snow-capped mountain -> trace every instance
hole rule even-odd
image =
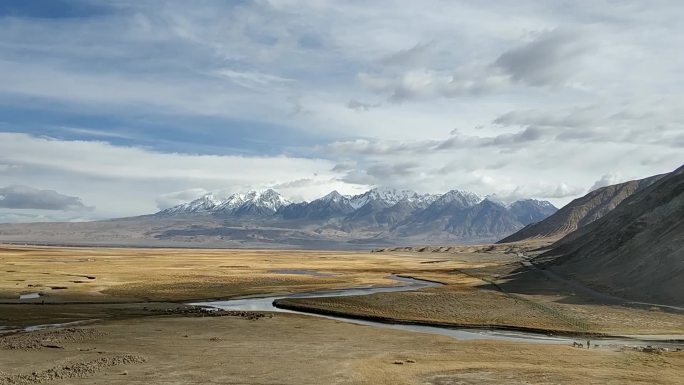
[[[208,213],[220,215],[246,215],[253,214],[266,215],[273,214],[280,208],[291,203],[274,190],[270,189],[263,191],[251,191],[245,194],[237,193],[231,195],[225,199],[220,200],[210,193],[190,202],[178,205],[164,210],[158,213],[164,215],[173,215],[203,213]]]
[[[470,192],[457,190],[452,190],[438,197],[422,211],[417,214],[414,220],[422,223],[433,222],[440,218],[449,217],[462,210],[468,207],[474,206],[482,201],[482,198],[475,194]]]
[[[237,193],[231,195],[220,203],[216,208],[216,212],[227,213],[231,213],[235,209],[241,206],[246,202],[246,196],[243,194]]]
[[[347,215],[354,211],[354,207],[350,204],[350,198],[342,195],[335,190],[325,196],[310,202],[306,202],[291,204],[283,207],[277,212],[285,219],[300,219],[304,218],[313,219],[328,219]]]
[[[476,194],[467,191],[455,190],[451,190],[446,193],[440,196],[435,200],[435,204],[440,205],[455,204],[464,207],[472,206],[479,203],[484,199]]]
[[[212,212],[216,210],[216,208],[222,204],[221,200],[215,197],[211,192],[201,197],[190,202],[184,203],[161,211],[160,214],[177,214],[200,213]]]
[[[350,204],[356,209],[360,208],[371,201],[381,202],[389,206],[394,205],[401,201],[416,202],[431,202],[440,196],[429,194],[419,194],[414,191],[408,190],[387,189],[379,188],[374,188],[365,193],[350,197],[349,198]]]
[[[254,215],[271,215],[276,213],[281,207],[291,204],[291,202],[272,189],[269,189],[262,192],[252,191],[245,195],[243,203],[232,211],[232,214],[237,216]]]
[[[347,197],[335,191],[310,202],[292,203],[272,189],[233,194],[224,199],[218,199],[211,193],[195,200],[161,211],[157,215],[164,216],[201,215],[223,220],[225,225],[260,224],[279,229],[295,229],[304,228],[316,234],[331,232],[338,234],[365,234],[362,236],[434,240],[438,239],[495,240],[512,233],[530,223],[542,220],[557,210],[550,202],[527,199],[507,204],[490,195],[484,199],[473,193],[454,189],[442,195],[422,194],[409,190],[374,188],[362,194]]]

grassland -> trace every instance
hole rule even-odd
[[[628,308],[623,306],[603,304],[573,293],[571,289],[545,279],[531,281],[526,286],[504,284],[520,266],[518,253],[502,247],[466,247],[446,253],[412,252],[371,253],[365,252],[315,252],[259,250],[206,250],[94,248],[16,247],[0,248],[0,324],[15,326],[56,320],[60,322],[86,318],[115,318],[157,313],[158,309],[195,299],[228,298],[238,296],[309,291],[323,289],[396,284],[386,277],[393,272],[444,282],[444,286],[416,292],[387,293],[368,296],[286,300],[288,305],[355,315],[369,315],[390,319],[476,326],[525,328],[582,333],[629,334],[684,334],[684,316],[661,311]],[[40,298],[19,300],[21,294],[40,293]]]
[[[201,317],[179,314],[164,315],[167,308],[184,308],[183,301],[347,287],[396,284],[386,277],[393,272],[442,282],[446,285],[416,292],[387,293],[361,297],[325,298],[291,301],[299,306],[388,319],[475,326],[508,326],[580,333],[684,335],[684,316],[655,309],[645,310],[598,303],[554,282],[533,280],[512,284],[520,266],[519,250],[496,246],[455,248],[441,252],[312,252],[291,251],[25,247],[7,246],[0,248],[0,326],[20,326],[91,319],[98,321],[69,329],[0,336],[0,384],[148,383],[153,384],[215,383],[264,384],[567,384],[679,383],[684,356],[681,352],[647,353],[617,349],[577,349],[566,346],[494,341],[459,341],[441,336],[371,327],[300,315],[280,314],[254,319],[248,316]],[[21,294],[42,293],[37,299],[18,299]]]

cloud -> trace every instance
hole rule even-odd
[[[510,111],[495,118],[492,123],[504,127],[539,127],[544,129],[558,142],[570,140],[580,141],[605,142],[666,144],[671,145],[677,143],[677,137],[684,128],[684,123],[679,116],[676,106],[678,102],[667,98],[659,98],[655,100],[642,100],[638,102],[616,103],[606,103],[602,105],[595,105],[573,106],[561,108],[543,108]]]
[[[352,170],[356,167],[357,163],[358,162],[347,160],[339,163],[335,165],[331,171],[340,172],[348,171]]]
[[[12,133],[0,133],[0,162],[18,165],[60,170],[100,177],[117,178],[137,180],[146,179],[170,179],[197,180],[208,179],[228,181],[239,176],[240,180],[253,183],[279,179],[284,175],[310,175],[314,173],[328,174],[334,163],[321,159],[310,159],[282,156],[269,157],[226,155],[200,155],[177,153],[164,153],[147,150],[143,148],[126,146],[116,146],[105,142],[93,141],[68,141],[49,138],[39,138],[24,134]],[[243,172],[250,169],[250,173]]]
[[[402,142],[394,141],[383,141],[364,139],[358,139],[342,141],[336,141],[319,148],[319,151],[330,151],[337,154],[358,154],[373,155],[406,154],[419,154],[428,152],[483,147],[492,147],[514,149],[518,146],[530,142],[539,141],[545,138],[545,131],[537,127],[527,127],[517,132],[490,136],[463,135],[456,130],[452,130],[450,138],[438,140],[406,141]]]
[[[521,131],[513,133],[505,133],[490,137],[468,136],[464,136],[457,133],[450,138],[436,145],[433,149],[444,150],[457,148],[476,147],[486,147],[493,146],[501,148],[507,147],[513,149],[518,145],[540,140],[544,138],[544,131],[537,127],[527,127]]]
[[[41,190],[26,186],[12,185],[0,189],[0,207],[12,209],[28,209],[51,210],[89,210],[93,207],[86,207],[82,202],[80,198],[61,194],[53,190]]]
[[[360,73],[357,77],[363,86],[375,93],[388,95],[388,102],[399,103],[406,101],[439,98],[451,98],[465,96],[475,96],[485,94],[500,89],[506,85],[507,81],[505,77],[495,73],[487,73],[482,69],[476,72],[462,71],[434,70],[433,69],[413,69],[397,74],[384,75],[380,74]]]
[[[345,174],[337,179],[343,182],[360,186],[403,187],[421,190],[425,187],[410,186],[418,174],[424,168],[424,164],[416,160],[396,159],[387,152],[379,157],[360,163],[355,161],[339,163],[335,168]],[[392,184],[388,181],[394,181]]]
[[[435,44],[418,44],[409,49],[399,51],[380,60],[381,67],[375,73],[365,72],[359,73],[358,78],[361,84],[372,92],[390,95],[388,100],[392,102],[402,102],[415,99],[450,98],[466,96],[479,96],[503,91],[511,88],[512,82],[532,86],[558,86],[565,85],[572,79],[573,75],[581,70],[584,56],[592,52],[593,47],[584,30],[576,29],[557,29],[537,33],[534,40],[523,45],[503,52],[491,63],[475,60],[457,63],[452,68],[446,68],[435,61],[443,58],[429,55],[435,48]]]
[[[584,106],[580,107],[573,107],[557,111],[549,109],[521,110],[513,111],[500,115],[492,123],[504,126],[510,126],[514,125],[521,126],[563,127],[573,128],[586,127],[596,124],[602,117],[604,113],[596,106]]]
[[[615,184],[620,183],[624,180],[620,173],[611,173],[602,175],[600,179],[598,180],[590,187],[589,192],[596,190],[600,188]]]
[[[559,200],[563,201],[577,196],[582,194],[584,190],[578,186],[571,186],[565,183],[555,184],[543,181],[522,186],[518,185],[510,189],[499,190],[499,192],[495,193],[496,198],[509,203],[518,200],[532,198],[550,200]]]
[[[81,198],[98,208],[89,214],[94,218],[146,214],[206,191],[219,191],[234,192],[266,188],[276,184],[305,179],[311,179],[322,185],[315,189],[302,189],[296,194],[307,199],[314,197],[322,190],[333,188],[343,191],[356,191],[357,186],[340,184],[335,178],[344,175],[341,171],[331,171],[336,163],[330,160],[313,157],[299,157],[282,155],[266,156],[210,155],[157,152],[139,147],[117,145],[96,141],[74,141],[42,138],[16,133],[0,133],[0,164],[17,165],[0,172],[4,181],[15,184],[48,184],[58,190],[78,191]]]
[[[568,2],[561,5],[529,0],[514,2],[422,1],[326,2],[306,0],[268,1],[201,1],[191,7],[184,1],[118,1],[94,11],[69,11],[68,5],[93,3],[59,0],[50,12],[14,2],[2,9],[15,8],[11,17],[0,17],[0,117],[0,178],[5,185],[43,186],[79,197],[98,208],[82,216],[103,217],[143,214],[179,200],[184,190],[234,191],[280,185],[292,196],[313,197],[330,189],[351,192],[360,187],[349,180],[434,192],[460,188],[483,194],[510,193],[520,186],[537,186],[519,193],[555,196],[554,204],[567,203],[577,186],[590,187],[599,175],[619,170],[632,179],[670,170],[683,162],[681,149],[684,145],[681,89],[684,58],[675,48],[684,45],[681,1],[662,1],[655,7],[644,3]]]
[[[355,99],[351,99],[347,104],[347,108],[358,111],[368,111],[373,108],[380,107],[382,103],[373,103],[375,104],[361,102]]]
[[[203,196],[209,192],[202,188],[193,188],[186,190],[162,194],[156,200],[157,207],[160,211],[183,203],[191,201]]]
[[[581,65],[583,56],[591,53],[592,48],[589,40],[582,31],[575,29],[555,29],[540,34],[532,41],[524,45],[505,52],[494,62],[494,66],[502,70],[515,81],[524,83],[534,86],[553,86],[562,85],[569,81],[578,70]]]
[[[427,43],[418,43],[412,47],[407,49],[403,49],[388,55],[381,59],[380,58],[380,63],[384,65],[398,66],[403,68],[408,67],[422,67],[429,63],[429,51],[434,48],[434,42]]]
[[[212,74],[219,77],[227,79],[243,87],[253,90],[273,90],[273,88],[278,87],[286,83],[294,81],[294,79],[286,78],[273,75],[249,71],[238,71],[227,68],[221,68],[223,69],[214,70]]]
[[[77,127],[68,127],[62,126],[58,128],[66,132],[72,133],[89,137],[111,138],[122,139],[134,139],[134,136],[121,133],[108,131]]]

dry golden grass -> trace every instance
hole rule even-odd
[[[519,267],[515,251],[498,248],[469,247],[444,253],[389,252],[385,253],[317,251],[156,249],[26,247],[6,246],[0,249],[0,302],[0,325],[16,325],[40,321],[117,317],[149,314],[140,303],[161,302],[181,302],[193,299],[227,298],[236,296],[294,292],[360,286],[397,284],[386,277],[393,272],[444,282],[448,285],[428,290],[357,297],[309,299],[289,301],[302,306],[359,315],[369,315],[395,319],[479,326],[504,326],[584,333],[588,332],[612,334],[684,334],[684,316],[660,312],[594,304],[569,294],[547,282],[539,293],[529,294],[530,290],[503,293],[487,284]],[[284,274],[283,269],[307,270],[326,275]],[[34,300],[18,300],[19,294],[39,292],[44,295]],[[8,304],[43,301],[52,306],[12,305]],[[77,305],[85,302],[102,304],[96,307]]]
[[[0,248],[0,299],[5,302],[17,302],[20,294],[39,292],[44,295],[39,299],[48,302],[128,302],[136,300],[161,301],[178,301],[203,298],[225,298],[239,295],[310,290],[361,285],[390,285],[394,282],[385,278],[391,271],[403,272],[426,268],[420,262],[423,258],[397,258],[393,256],[353,252],[321,252],[254,250],[217,250],[102,248],[10,247]],[[278,273],[279,269],[302,269],[332,274],[324,277],[307,275]]]
[[[163,384],[177,383],[312,384],[554,384],[679,384],[684,357],[680,351],[655,354],[608,349],[577,349],[567,346],[491,341],[459,341],[442,336],[386,329],[299,315],[281,314],[256,320],[236,317],[197,317],[159,316],[157,310],[180,305],[168,301],[357,286],[394,284],[385,277],[394,272],[445,282],[445,286],[417,292],[391,293],[360,297],[311,300],[313,305],[330,307],[350,313],[383,315],[394,318],[446,322],[469,322],[482,325],[514,325],[571,330],[584,323],[584,330],[661,333],[681,330],[682,316],[592,304],[562,303],[563,293],[549,286],[538,294],[504,293],[482,288],[484,284],[513,269],[517,257],[502,250],[458,250],[447,253],[390,253],[144,249],[22,247],[0,248],[0,294],[5,304],[0,305],[0,325],[21,325],[98,318],[102,321],[82,327],[95,330],[90,339],[59,342],[61,349],[24,349],[0,351],[0,383],[31,383],[32,374],[59,373],[65,375],[51,384],[130,383]],[[47,294],[28,306],[17,299],[19,294],[38,291]],[[298,275],[272,271],[279,269],[301,269],[333,274],[328,276]],[[142,358],[134,363],[110,365],[106,361],[124,355]],[[50,332],[24,335],[39,342],[51,341]],[[82,377],[69,375],[84,365],[92,370]]]

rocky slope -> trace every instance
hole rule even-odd
[[[528,225],[517,232],[501,240],[497,243],[506,243],[537,239],[557,239],[593,222],[607,214],[628,197],[660,179],[664,175],[657,175],[652,177],[604,187],[592,191],[582,197],[575,199],[559,210],[545,219]],[[519,216],[525,214],[520,212]]]
[[[580,228],[552,245],[551,249],[536,259],[536,263],[596,288],[610,292],[621,297],[639,301],[668,304],[678,306],[684,305],[684,165],[673,172],[641,183],[637,190],[604,216]]]

